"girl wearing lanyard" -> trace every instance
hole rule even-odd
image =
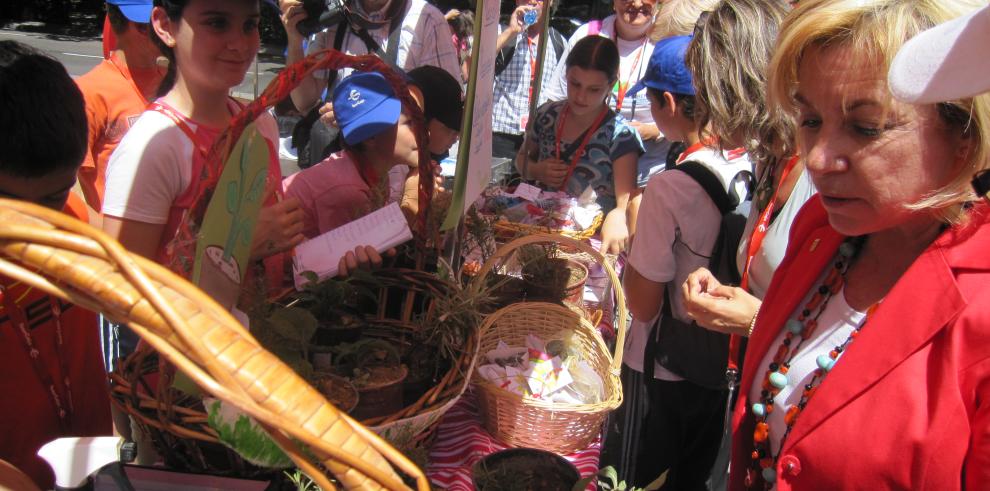
[[[516,159],[518,171],[523,178],[536,181],[546,189],[563,190],[573,196],[579,196],[589,188],[594,191],[606,217],[602,229],[602,252],[617,253],[624,251],[629,234],[626,213],[630,194],[634,188],[637,157],[643,152],[641,140],[624,118],[608,107],[606,99],[618,77],[619,55],[614,43],[605,37],[591,36],[577,42],[567,58],[567,100],[546,103],[537,110],[535,118],[528,124],[524,143]]]
[[[104,206],[104,229],[131,251],[156,260],[162,260],[167,246],[176,235],[179,222],[200,190],[200,175],[210,148],[234,115],[241,110],[243,104],[228,96],[229,90],[241,83],[259,48],[259,2],[240,0],[155,0],[152,15],[153,39],[170,61],[169,70],[159,90],[160,98],[139,117],[111,157],[107,172],[107,190]],[[260,259],[288,249],[302,241],[302,214],[296,199],[280,200],[281,174],[276,152],[278,133],[274,120],[266,114],[255,122],[269,146],[269,170],[266,182],[265,206],[258,217],[250,257]]]

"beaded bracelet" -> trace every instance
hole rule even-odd
[[[751,337],[755,327],[758,314],[759,310],[757,310],[757,311],[752,318],[746,335],[747,337]]]

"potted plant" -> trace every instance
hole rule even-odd
[[[556,243],[548,244],[532,244],[521,247],[518,252],[519,261],[527,300],[545,301],[558,303],[566,301],[580,305],[583,298],[584,286],[588,276],[588,268],[580,262],[560,257]]]
[[[334,359],[333,364],[336,373],[349,379],[358,392],[358,403],[353,412],[354,417],[361,420],[392,414],[403,407],[403,382],[408,374],[408,369],[401,361],[399,351],[387,340],[372,338],[364,338],[352,343],[343,343],[332,348]]]
[[[313,344],[324,347],[345,342],[354,342],[360,337],[360,333],[366,321],[363,311],[372,311],[376,297],[364,286],[353,279],[361,274],[345,279],[330,279],[319,281],[314,273],[308,271],[302,273],[309,281],[290,306],[297,306],[310,312],[317,319],[317,327],[313,339]]]
[[[559,455],[547,451],[529,448],[514,448],[493,453],[483,458],[474,465],[472,471],[475,488],[479,491],[514,491],[519,490],[570,491],[581,477],[575,466]]]

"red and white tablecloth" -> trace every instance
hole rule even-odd
[[[445,414],[438,427],[436,439],[430,450],[427,476],[434,485],[453,491],[470,491],[474,489],[471,474],[472,467],[478,460],[496,451],[511,448],[492,437],[484,428],[473,392],[470,388],[460,400]],[[596,439],[587,449],[563,456],[577,467],[582,478],[595,474],[598,470],[600,451],[600,439]]]

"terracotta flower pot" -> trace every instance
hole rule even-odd
[[[363,368],[369,372],[367,381],[354,383],[359,395],[357,405],[351,413],[355,419],[363,420],[395,413],[403,408],[403,383],[408,374],[408,368],[404,365],[398,366],[372,366]]]

